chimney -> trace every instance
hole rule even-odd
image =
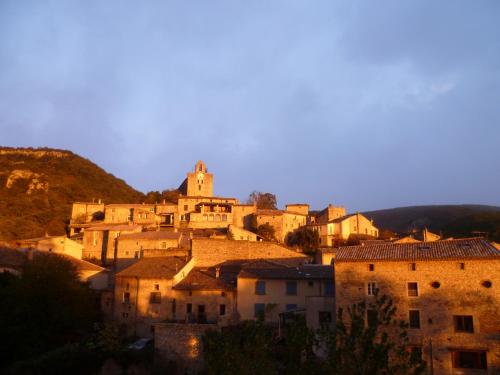
[[[98,202],[99,205],[100,203],[101,205],[102,201],[99,197]]]
[[[220,277],[220,267],[216,267],[215,271],[215,275],[216,279],[219,279]]]

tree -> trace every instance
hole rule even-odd
[[[87,285],[78,279],[78,273],[74,265],[67,259],[59,255],[48,253],[37,253],[31,261],[26,262],[20,277],[10,278],[7,283],[0,283],[0,330],[9,340],[0,341],[0,360],[2,365],[9,364],[13,361],[32,357],[68,343],[77,341],[91,329],[98,316],[98,308],[95,294]]]
[[[273,355],[273,338],[272,329],[261,322],[245,321],[239,325],[225,328],[223,331],[209,331],[202,337],[206,372],[209,375],[225,375],[238,374],[242,375],[265,374],[278,374],[278,368],[277,363]]]
[[[396,308],[393,304],[391,299],[386,296],[379,297],[376,291],[375,300],[368,304],[363,302],[350,306],[347,310],[347,322],[344,318],[343,310],[339,308],[337,324],[333,333],[326,331],[327,345],[330,349],[328,365],[330,373],[339,374],[365,375],[372,374],[420,374],[425,371],[426,365],[422,360],[418,352],[409,350],[409,340],[407,332],[408,324],[403,321],[399,321],[395,319]]]
[[[291,232],[287,238],[287,244],[290,246],[296,246],[300,248],[305,252],[310,252],[308,253],[314,252],[318,249],[319,245],[319,236],[318,232],[306,227],[300,227],[292,233]]]
[[[257,191],[253,191],[249,196],[247,200],[247,203],[252,204],[256,204],[257,208],[260,209],[277,209],[277,200],[275,195],[270,193],[266,193]]]
[[[273,226],[269,224],[265,223],[266,224],[259,225],[256,230],[255,233],[262,238],[267,241],[274,241],[276,240],[275,235],[275,230]]]

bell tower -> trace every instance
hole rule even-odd
[[[209,173],[204,162],[200,160],[196,164],[193,172],[188,173],[187,178],[187,196],[194,196],[213,197],[213,174]]]

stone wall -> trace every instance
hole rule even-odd
[[[201,337],[209,330],[219,330],[217,324],[188,324],[166,323],[159,323],[154,325],[155,349],[158,354],[166,360],[177,362],[178,373],[187,374],[194,374],[203,370],[203,350]]]
[[[368,302],[374,298],[367,295],[367,283],[374,281],[381,294],[386,294],[392,298],[397,308],[398,319],[409,320],[409,310],[418,310],[420,315],[420,329],[408,329],[412,344],[422,347],[425,361],[430,361],[430,339],[432,343],[435,374],[454,374],[464,370],[452,368],[452,350],[487,350],[488,368],[491,374],[500,371],[500,260],[468,260],[458,259],[449,261],[369,262],[336,262],[335,269],[337,306],[346,308],[350,304],[364,300]],[[453,317],[458,315],[472,316],[474,333],[456,332]],[[408,296],[408,282],[416,282],[418,286],[418,296]],[[492,282],[488,289],[481,284],[486,281]],[[374,264],[371,272],[369,264]]]
[[[210,267],[224,262],[227,260],[250,259],[273,258],[297,258],[308,259],[305,255],[289,249],[283,246],[270,242],[233,241],[229,240],[205,239],[193,239],[191,243],[191,255],[195,258],[197,267]]]

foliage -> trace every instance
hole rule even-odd
[[[227,375],[238,374],[242,375],[265,374],[278,374],[278,369],[277,364],[273,356],[273,336],[271,328],[260,322],[246,321],[239,325],[226,328],[221,332],[215,331],[208,331],[203,337],[204,356],[208,375]]]
[[[0,331],[10,340],[2,340],[0,344],[0,363],[4,365],[14,361],[32,357],[65,344],[77,341],[91,330],[93,322],[98,318],[98,305],[93,291],[89,289],[88,285],[78,280],[77,271],[71,262],[56,254],[40,253],[35,256],[33,260],[26,263],[20,277],[10,278],[6,281],[0,283]]]
[[[255,233],[263,238],[264,240],[269,241],[274,241],[275,239],[275,230],[273,226],[269,224],[265,223],[266,224],[259,225],[256,230]]]
[[[266,193],[257,191],[253,191],[249,196],[246,203],[252,204],[256,204],[258,209],[273,209],[273,210],[277,209],[277,200],[275,195],[270,193]]]
[[[379,297],[376,292],[375,300],[368,304],[364,302],[353,305],[347,309],[347,322],[344,317],[343,310],[339,309],[337,324],[334,333],[327,332],[325,335],[330,354],[328,365],[328,371],[333,374],[351,374],[355,375],[380,374],[420,374],[424,372],[426,365],[416,353],[409,350],[409,340],[407,332],[407,323],[395,319],[396,308],[393,304],[391,299],[386,296]]]
[[[143,201],[143,194],[133,189],[123,181],[108,173],[90,161],[68,151],[54,150],[50,149],[0,148],[13,152],[0,155],[0,239],[7,240],[42,236],[46,233],[53,235],[65,234],[72,203],[76,201],[89,201],[101,199],[106,203],[139,202]],[[6,188],[6,183],[13,170],[24,170],[38,174],[40,181],[48,183],[48,190],[35,190],[27,195],[30,179],[18,179],[10,188]]]
[[[319,236],[318,232],[306,227],[302,227],[289,234],[286,240],[289,246],[295,246],[301,248],[305,252],[315,252],[319,247]]]
[[[177,189],[166,189],[168,190],[164,190],[160,193],[159,191],[151,191],[147,193],[144,202],[150,204],[159,203],[164,201],[169,203],[173,203],[177,204],[180,193],[181,192]]]
[[[274,328],[260,320],[256,321],[244,321],[239,325],[226,328],[221,331],[208,331],[203,338],[204,355],[207,374],[319,374],[321,369],[317,362],[313,353],[314,342],[314,333],[306,327],[305,316],[298,316],[290,320],[283,329],[282,335],[278,337],[278,332]]]

